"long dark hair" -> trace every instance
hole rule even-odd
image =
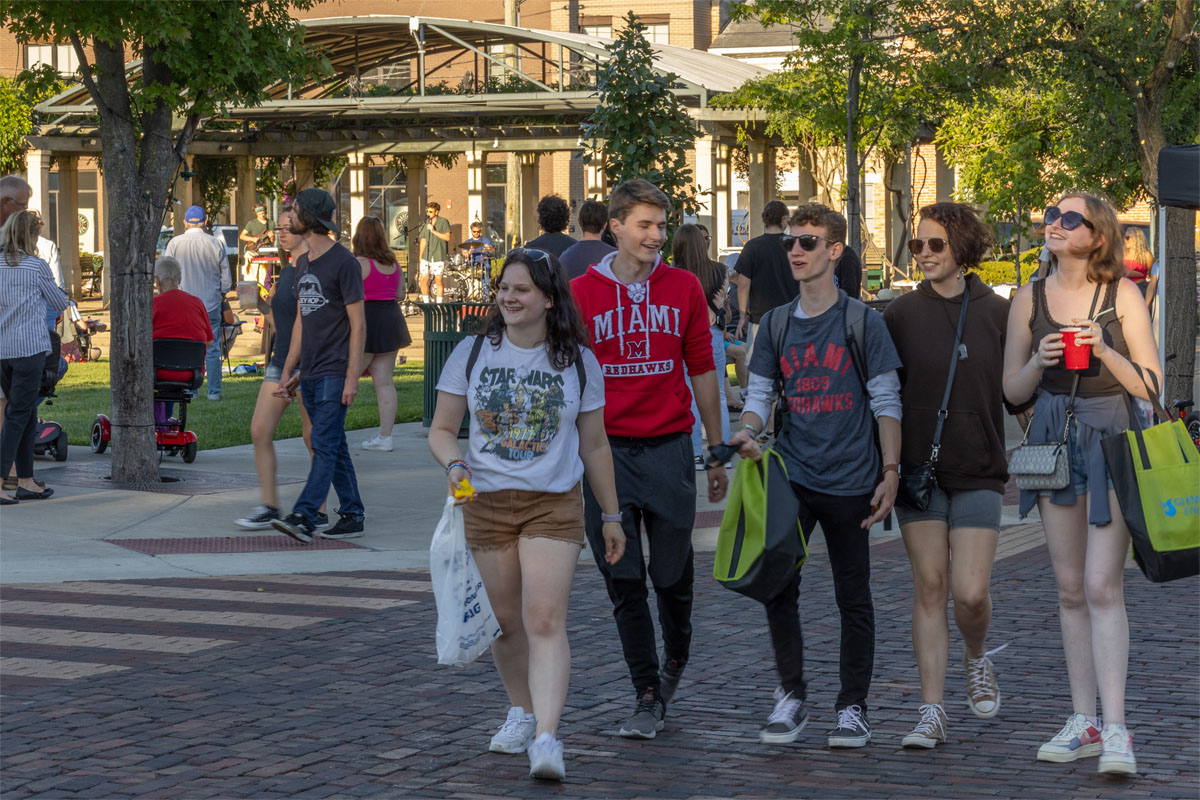
[[[382,222],[377,218],[370,215],[361,219],[356,228],[352,241],[352,251],[355,256],[366,258],[388,265],[396,263],[396,256],[387,243],[386,232]]]
[[[691,224],[684,224],[675,231],[672,246],[672,265],[694,273],[700,281],[707,301],[716,314],[715,301],[725,285],[725,275],[723,270],[709,258],[703,232],[698,226]]]
[[[546,316],[547,331],[546,348],[552,366],[558,370],[564,370],[572,365],[579,354],[579,348],[588,346],[587,331],[577,307],[573,300],[565,272],[554,255],[543,251],[518,248],[508,252],[496,284],[503,280],[505,272],[511,264],[518,263],[526,267],[536,288],[552,301]],[[503,331],[506,326],[497,301],[493,306],[484,324],[483,332],[495,348],[500,345]]]

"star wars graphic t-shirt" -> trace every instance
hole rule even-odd
[[[302,327],[300,370],[301,380],[311,380],[323,377],[345,377],[348,366],[350,327],[345,305],[364,300],[364,293],[361,268],[356,258],[343,246],[335,243],[325,254],[310,262],[308,253],[297,258],[295,290]]]
[[[574,364],[561,371],[554,368],[544,346],[531,349],[517,347],[504,336],[498,348],[485,339],[469,380],[465,372],[474,338],[469,337],[454,348],[442,371],[437,390],[466,397],[470,416],[470,432],[467,459],[473,470],[472,484],[481,492],[509,489],[561,493],[569,491],[583,476],[576,419],[581,411],[591,411],[604,407],[604,381],[598,361],[590,349],[581,350],[587,381],[581,397],[577,370]]]

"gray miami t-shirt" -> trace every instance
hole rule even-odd
[[[300,372],[302,381],[323,377],[345,377],[348,368],[350,327],[345,305],[364,300],[364,293],[361,268],[356,258],[343,245],[335,243],[326,253],[314,260],[309,261],[309,254],[303,254],[297,259],[295,289],[302,326]]]
[[[791,317],[782,354],[777,355],[770,334],[770,316],[791,311],[791,303],[770,310],[762,319],[749,367],[757,375],[772,377],[782,372],[786,412],[783,432],[775,445],[788,470],[789,479],[809,490],[843,497],[873,492],[882,465],[875,445],[869,397],[855,370],[846,338],[844,321],[847,298],[843,295],[830,309],[812,319]],[[881,314],[867,311],[865,331],[866,372],[868,380],[902,366]]]

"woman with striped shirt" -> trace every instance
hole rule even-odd
[[[62,312],[68,306],[67,296],[56,284],[48,264],[36,256],[38,220],[33,212],[21,211],[9,217],[0,233],[0,385],[7,400],[4,424],[0,432],[0,475],[8,475],[15,461],[18,483],[15,495],[0,494],[0,504],[9,505],[22,500],[46,499],[54,493],[52,489],[39,487],[33,480],[33,443],[36,426],[36,404],[47,353],[52,351],[49,333],[45,323],[46,306]]]

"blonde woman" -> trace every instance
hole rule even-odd
[[[1006,399],[1019,406],[1037,393],[1028,438],[1032,442],[1057,441],[1067,428],[1072,478],[1064,489],[1053,491],[1021,491],[1021,515],[1038,506],[1057,583],[1060,620],[1073,713],[1059,732],[1039,748],[1038,760],[1064,763],[1099,755],[1099,773],[1136,773],[1132,737],[1125,725],[1125,695],[1130,637],[1123,596],[1124,565],[1131,539],[1119,510],[1100,444],[1101,439],[1133,426],[1124,394],[1149,399],[1139,368],[1156,387],[1162,374],[1146,306],[1135,284],[1124,279],[1123,237],[1113,209],[1104,201],[1088,194],[1070,193],[1045,211],[1046,243],[1057,268],[1046,279],[1022,287],[1013,299],[1006,339],[1003,388]],[[1063,368],[1063,327],[1081,328],[1074,338],[1091,349],[1090,368],[1076,372]],[[1067,409],[1075,378],[1079,384],[1070,418]]]
[[[5,399],[5,424],[0,430],[0,475],[7,476],[15,464],[17,479],[15,494],[0,493],[0,505],[11,505],[21,501],[47,499],[53,494],[53,489],[40,487],[33,479],[33,443],[37,420],[36,405],[47,354],[53,352],[46,323],[46,306],[60,312],[67,308],[67,296],[57,285],[48,265],[36,255],[40,221],[34,212],[19,211],[8,218],[0,234],[0,385]]]
[[[1157,276],[1150,278],[1150,272],[1154,259],[1148,244],[1145,233],[1139,228],[1131,226],[1126,228],[1124,236],[1124,264],[1126,268],[1126,277],[1135,283],[1147,299],[1148,307],[1153,296],[1149,288],[1157,282]]]

